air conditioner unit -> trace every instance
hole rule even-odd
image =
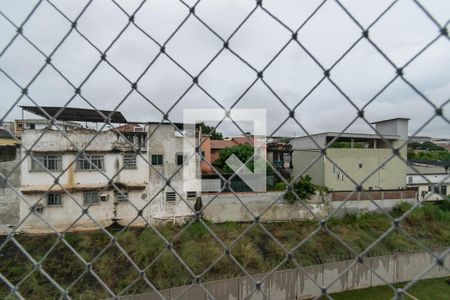
[[[101,194],[100,197],[100,201],[105,202],[106,200],[107,202],[109,198],[109,194]]]

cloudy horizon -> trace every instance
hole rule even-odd
[[[28,95],[41,106],[64,106],[88,108],[92,105],[101,110],[112,110],[117,107],[129,121],[160,121],[168,109],[170,121],[181,122],[183,108],[237,108],[267,108],[269,133],[276,135],[299,136],[305,133],[291,118],[275,132],[295,107],[295,117],[310,134],[329,131],[343,131],[357,116],[356,106],[360,109],[396,77],[396,69],[362,35],[361,30],[336,1],[263,1],[263,7],[255,8],[255,1],[203,0],[195,7],[195,14],[213,30],[215,34],[197,19],[181,1],[154,0],[145,2],[135,15],[134,21],[147,35],[131,24],[107,51],[106,58],[113,67],[102,61],[80,90],[90,104],[74,93],[74,88],[54,69],[48,65],[28,89]],[[411,0],[400,0],[369,29],[369,38],[396,66],[402,67],[429,43],[437,38],[434,43],[403,69],[404,80],[397,78],[363,110],[368,122],[398,117],[410,118],[409,134],[414,134],[425,122],[434,119],[416,135],[449,138],[450,64],[450,39],[441,35],[439,26],[449,29],[450,2],[444,0],[421,3],[438,23],[439,27]],[[89,4],[77,22],[77,28],[85,38],[73,30],[52,57],[51,63],[77,88],[101,59],[101,55],[128,23],[128,16],[139,6],[141,1],[117,1],[120,7],[108,0],[96,0]],[[45,58],[20,35],[0,57],[0,87],[2,94],[0,118],[9,121],[21,118],[21,109],[16,106],[10,113],[6,113],[22,92],[10,79],[25,87],[45,63]],[[73,21],[89,1],[42,1],[23,28],[23,35],[48,56],[71,29],[71,24],[50,3]],[[2,34],[0,38],[0,50],[4,49],[15,35],[16,29],[4,16],[17,25],[21,24],[38,1],[5,1],[0,4]],[[348,0],[341,3],[365,29],[393,2]],[[297,36],[298,43],[292,39],[292,33],[267,13],[273,14],[294,32],[320,5],[318,12],[302,27]],[[358,119],[346,132],[374,132],[363,120]],[[217,129],[228,136],[240,133],[228,122]],[[252,14],[229,41],[229,49],[223,49],[223,43],[253,10]],[[159,53],[161,47],[186,17],[186,21],[164,47],[167,55]],[[135,82],[156,57],[155,61],[138,82],[138,94],[127,81]],[[434,106],[442,108],[444,118],[436,117]],[[319,64],[325,69],[333,67],[328,80]],[[24,97],[17,105],[35,105]],[[336,62],[358,40],[357,44],[334,66]],[[407,82],[409,82],[424,95],[419,95]],[[198,76],[198,85],[188,75]],[[264,69],[262,79],[256,76]],[[193,5],[193,1],[184,1],[188,5]]]

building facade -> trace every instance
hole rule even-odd
[[[376,134],[345,133],[341,134],[331,132],[296,138],[291,141],[293,148],[293,177],[308,175],[312,177],[313,183],[326,187],[334,191],[349,191],[354,190],[357,184],[361,184],[364,190],[378,190],[401,189],[406,188],[406,170],[407,146],[401,148],[407,141],[408,119],[393,119],[374,123],[378,132],[382,134],[383,138]],[[393,151],[391,147],[398,148],[400,157],[393,157]],[[321,149],[327,147],[326,156],[321,154]]]
[[[98,225],[107,226],[115,222],[124,225],[142,225],[167,220],[174,221],[181,220],[192,215],[193,202],[200,191],[192,179],[199,175],[199,160],[194,151],[185,154],[184,141],[186,139],[195,146],[198,141],[198,133],[194,132],[188,135],[172,124],[149,123],[145,125],[145,131],[129,132],[121,132],[117,130],[99,131],[87,129],[76,129],[67,131],[63,134],[59,131],[38,129],[24,130],[21,136],[22,147],[18,156],[21,160],[16,188],[20,193],[14,201],[18,201],[20,230],[27,231],[51,231],[50,224],[55,230],[80,229],[97,229]],[[81,156],[79,150],[84,150]],[[1,219],[0,223],[7,223]]]
[[[450,162],[428,161],[409,161],[409,164],[407,172],[407,185],[408,187],[417,189],[420,200],[431,201],[441,200],[450,195]]]

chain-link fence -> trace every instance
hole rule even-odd
[[[386,284],[392,298],[401,299],[414,296],[414,286],[423,279],[449,276],[450,215],[448,206],[449,160],[448,80],[450,6],[446,2],[380,1],[375,4],[346,1],[319,1],[307,3],[264,1],[231,2],[225,1],[87,1],[67,2],[45,0],[3,4],[0,10],[2,30],[0,60],[2,95],[0,161],[1,192],[0,293],[5,298],[118,298],[135,294],[152,299],[247,299],[344,298],[334,292]],[[399,262],[412,273],[401,286],[389,269],[400,263],[387,261],[384,273],[374,262],[374,257],[419,251],[428,257],[425,261]],[[245,111],[250,122],[259,108],[267,109],[266,137],[254,132],[235,112]],[[263,153],[264,191],[253,192],[253,182],[244,179],[257,173],[259,153]],[[183,109],[206,109],[211,118],[199,117],[198,122],[183,122]],[[222,292],[210,282],[240,277],[236,292]],[[233,169],[226,161],[232,153],[245,162]],[[335,263],[331,273],[313,271],[316,266]],[[278,294],[271,290],[289,290],[296,285],[295,291]],[[370,275],[369,285],[360,278]],[[348,278],[361,276],[350,284]]]

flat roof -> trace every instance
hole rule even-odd
[[[56,118],[57,120],[68,121],[93,122],[105,122],[105,118],[101,114],[107,117],[110,116],[110,123],[127,123],[127,121],[120,111],[116,111],[98,110],[90,109],[67,107],[45,106],[19,106],[23,109],[27,111],[47,119],[49,119],[48,115],[53,118],[58,114]]]
[[[383,139],[377,134],[356,133],[341,133],[343,134],[336,132],[323,132],[325,133],[312,134],[311,137],[323,136],[328,137],[334,137],[339,136],[339,138],[351,138],[372,139]],[[396,135],[382,135],[383,138],[387,140],[395,140],[400,139],[400,136]],[[293,138],[293,139],[306,138],[309,136],[302,136],[300,137]]]
[[[406,118],[400,117],[398,118],[392,118],[378,121],[372,122],[370,123],[373,124],[387,122],[397,120],[410,120],[410,118]]]

